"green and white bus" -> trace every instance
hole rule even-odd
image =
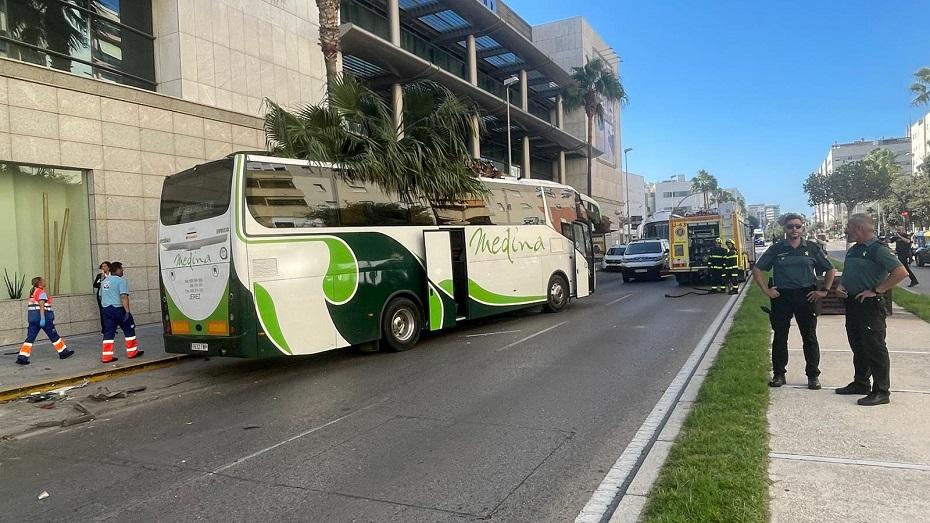
[[[573,188],[548,181],[483,178],[489,194],[457,202],[405,202],[373,185],[353,182],[337,166],[249,153],[236,153],[224,159],[200,165],[165,179],[161,198],[158,244],[165,345],[169,353],[254,357],[309,354],[348,346],[375,343],[394,352],[411,348],[424,330],[434,331],[454,326],[457,322],[539,305],[551,311],[561,311],[572,298],[588,297],[595,287],[591,221],[598,208],[584,204]]]

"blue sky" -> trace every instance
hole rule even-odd
[[[930,110],[911,107],[908,88],[917,68],[930,65],[930,3],[923,1],[722,1],[638,2],[607,0],[558,1],[550,0],[510,0],[506,3],[532,24],[582,15],[622,57],[621,79],[631,99],[622,116],[623,146],[635,148],[629,155],[630,170],[654,181],[676,174],[692,175],[702,167],[716,176],[723,186],[737,186],[751,203],[779,203],[786,210],[810,211],[801,185],[804,178],[822,162],[831,143],[905,135],[907,124]]]

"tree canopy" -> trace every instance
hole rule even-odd
[[[718,192],[720,188],[716,178],[705,170],[702,168],[692,180],[692,184],[691,191],[695,193],[702,193],[704,198],[704,209],[708,208],[708,193],[712,194]]]
[[[326,98],[320,104],[311,104],[291,112],[268,100],[264,128],[269,149],[278,155],[339,164],[346,167],[345,176],[359,181],[376,183],[386,190],[397,193],[408,199],[456,200],[484,192],[483,186],[469,167],[472,163],[467,144],[476,110],[458,98],[443,86],[429,81],[420,81],[406,84],[403,89],[403,120],[400,126],[395,124],[393,112],[383,99],[350,76],[338,76],[330,83]]]
[[[845,163],[825,175],[815,172],[810,174],[804,184],[804,189],[811,205],[828,204],[844,204],[848,213],[852,213],[857,204],[883,199],[888,193],[891,182],[900,172],[900,167],[895,161],[894,153],[885,149],[875,149],[862,160]]]
[[[910,90],[914,97],[911,105],[918,106],[930,104],[930,67],[923,67],[914,73],[915,82],[910,86]]]

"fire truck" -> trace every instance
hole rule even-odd
[[[753,243],[752,227],[736,206],[722,205],[718,211],[702,212],[680,216],[674,215],[669,218],[669,238],[670,246],[669,269],[675,276],[679,284],[698,283],[711,275],[709,259],[717,238],[723,240],[732,239],[739,254],[740,281],[745,281],[748,272],[755,261],[755,250]]]

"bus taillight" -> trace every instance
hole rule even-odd
[[[171,326],[171,334],[189,334],[191,331],[189,322],[182,320],[172,320],[170,324]]]
[[[227,321],[211,321],[207,323],[207,330],[208,334],[227,335],[229,330]]]

